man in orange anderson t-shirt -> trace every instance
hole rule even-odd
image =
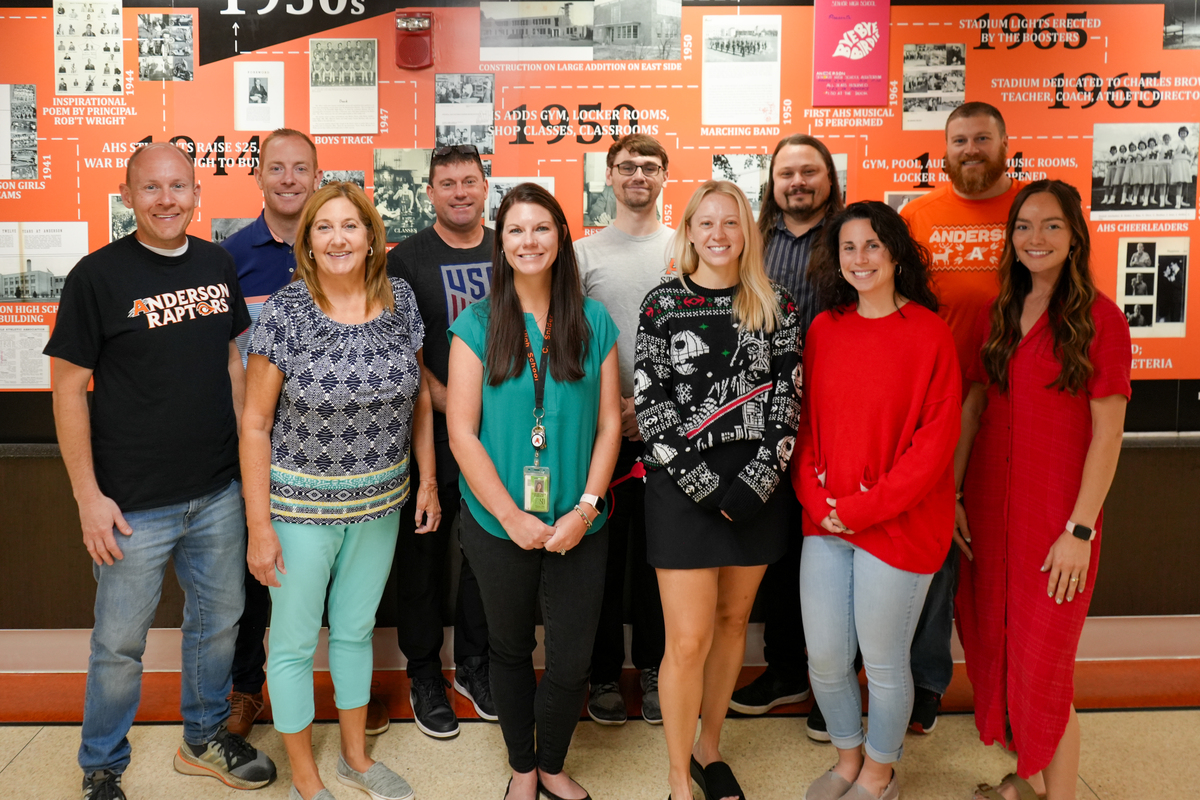
[[[998,270],[1010,205],[1023,184],[1005,174],[1008,142],[1004,120],[998,109],[984,102],[968,102],[955,109],[947,119],[945,169],[952,182],[908,203],[900,213],[908,222],[915,239],[929,248],[932,258],[932,276],[941,307],[939,313],[951,328],[964,374],[974,356],[969,340],[979,311],[998,295]]]
[[[998,273],[1009,209],[1022,184],[1006,175],[1007,139],[1005,123],[999,110],[984,102],[968,102],[955,109],[947,118],[945,168],[952,182],[908,203],[900,213],[908,222],[915,239],[929,248],[933,260],[931,273],[940,304],[939,315],[950,325],[963,373],[974,358],[971,335],[978,313],[999,294]],[[954,673],[950,648],[954,598],[958,580],[959,550],[954,546],[931,583],[911,647],[911,664],[915,687],[915,701],[909,727],[917,733],[929,733],[936,724],[941,699]],[[964,396],[970,384],[964,380]]]

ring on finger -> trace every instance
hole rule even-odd
[[[1077,582],[1078,580],[1077,576],[1073,576],[1070,578],[1070,582]]]

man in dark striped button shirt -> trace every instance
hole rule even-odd
[[[769,279],[787,288],[797,303],[801,330],[805,332],[820,310],[817,294],[807,279],[807,270],[826,218],[841,211],[844,204],[832,156],[821,140],[795,133],[779,141],[772,158],[770,176],[764,194],[758,225],[765,243],[764,261]],[[809,697],[808,671],[799,597],[799,563],[802,540],[799,503],[793,503],[789,547],[783,558],[768,567],[759,590],[765,617],[764,652],[768,665],[766,671],[750,684],[734,692],[729,707],[744,714],[761,714],[778,705],[801,702]],[[810,737],[820,741],[830,741],[815,703],[805,728]]]

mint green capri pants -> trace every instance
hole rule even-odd
[[[376,613],[393,560],[398,532],[398,512],[377,520],[345,525],[305,525],[275,521],[271,522],[280,542],[286,574],[275,572],[282,587],[271,587],[272,609],[269,634],[269,654],[266,671],[275,728],[282,733],[298,733],[308,727],[315,718],[313,674],[314,658],[328,586],[329,662],[337,709],[354,709],[368,704],[373,666],[372,642]]]

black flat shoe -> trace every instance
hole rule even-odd
[[[538,787],[539,796],[544,795],[551,800],[567,800],[555,794],[545,787],[539,776]],[[585,788],[585,797],[581,800],[591,800],[590,794]],[[581,790],[583,788],[580,784]]]
[[[714,761],[702,770],[705,780],[701,785],[705,795],[705,800],[721,800],[721,798],[731,797],[746,800],[742,789],[728,764],[722,761]]]

